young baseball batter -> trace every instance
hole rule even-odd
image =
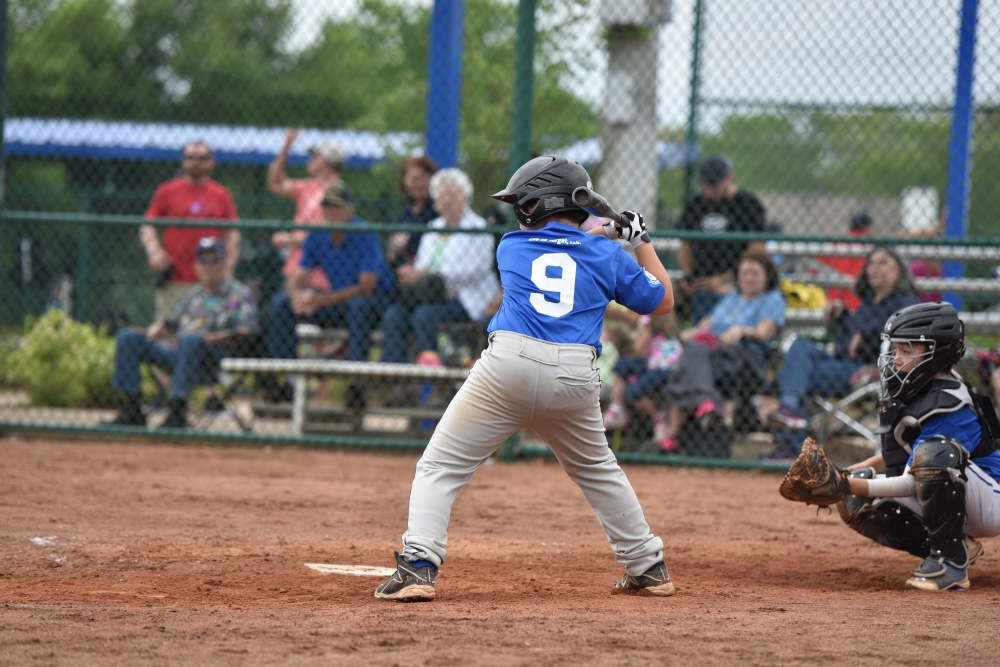
[[[882,453],[848,468],[850,495],[838,505],[842,518],[851,528],[882,545],[910,553],[924,559],[906,582],[908,588],[933,591],[969,589],[967,567],[981,555],[983,547],[975,538],[1000,535],[1000,453],[997,449],[1000,427],[991,399],[971,392],[953,368],[965,352],[963,323],[949,303],[922,303],[900,310],[887,320],[883,332],[884,349],[879,361],[883,391],[879,412]]]
[[[511,204],[522,229],[503,236],[496,253],[504,291],[502,305],[489,326],[489,345],[443,416],[417,466],[410,499],[408,528],[403,537],[404,552],[396,554],[397,571],[376,589],[375,598],[398,600],[431,600],[437,573],[446,556],[447,528],[453,501],[475,472],[511,434],[528,427],[541,436],[591,504],[625,573],[613,591],[667,596],[675,592],[662,557],[662,540],[651,533],[637,498],[606,441],[599,401],[600,379],[594,363],[600,353],[600,337],[606,306],[612,299],[641,314],[664,314],[673,308],[673,293],[667,274],[650,244],[641,215],[624,212],[631,225],[623,228],[610,223],[587,234],[577,228],[589,215],[573,203],[570,195],[579,186],[591,187],[588,173],[580,164],[550,154],[531,160],[515,172],[506,188],[492,197]],[[638,265],[617,241],[627,238],[635,249]]]

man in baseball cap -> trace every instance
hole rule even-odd
[[[765,208],[754,194],[737,188],[734,182],[734,169],[732,160],[724,154],[711,154],[704,157],[698,165],[699,192],[685,202],[679,227],[684,230],[721,234],[729,232],[763,232],[765,228]],[[763,252],[763,244],[759,242],[729,241],[720,239],[707,241],[682,241],[678,259],[685,278],[680,283],[681,291],[690,297],[690,317],[695,324],[709,314],[722,296],[734,289],[735,267],[741,254],[752,249]]]
[[[836,256],[817,256],[816,260],[841,274],[852,279],[856,279],[861,275],[866,261],[864,256],[834,255]],[[850,238],[855,239],[873,235],[873,220],[867,211],[863,209],[858,209],[851,214],[848,226]],[[830,304],[840,300],[847,312],[852,312],[860,306],[861,301],[851,288],[834,288],[826,289],[827,303]],[[858,244],[839,244],[843,247],[864,250],[865,246]]]
[[[704,188],[716,188],[733,174],[734,170],[733,164],[730,158],[723,154],[712,154],[707,156],[699,163],[698,172],[699,184]]]
[[[224,260],[226,254],[225,247],[221,241],[214,237],[204,237],[199,242],[196,248],[196,261],[204,263],[207,262],[215,263],[215,260]],[[214,258],[209,258],[208,255],[214,255]]]
[[[378,322],[395,284],[383,254],[380,237],[373,233],[352,233],[336,230],[310,233],[302,246],[301,258],[295,272],[290,276],[286,290],[273,299],[270,305],[269,351],[273,358],[295,358],[297,351],[295,329],[297,323],[306,321],[327,327],[343,327],[349,329],[349,351],[351,361],[365,361],[368,357],[371,330]],[[342,182],[335,182],[325,189],[319,201],[325,223],[343,228],[366,223],[355,215],[354,197],[350,188]],[[364,405],[364,391],[359,383],[349,385],[347,407],[358,409]],[[328,286],[326,290],[316,289],[309,278],[317,271],[323,275]]]
[[[327,207],[350,209],[353,214],[354,203],[354,199],[352,191],[346,183],[339,182],[332,185],[325,190],[323,199],[321,201],[326,218],[330,221],[330,214]]]
[[[259,318],[256,297],[246,285],[225,275],[226,250],[222,241],[213,237],[202,237],[195,248],[195,272],[198,282],[191,286],[168,314],[146,329],[126,327],[117,332],[112,387],[122,394],[122,409],[109,426],[146,427],[146,417],[142,410],[141,366],[145,364],[157,367],[169,373],[171,381],[167,416],[159,428],[176,429],[187,428],[188,397],[195,387],[206,386],[209,396],[205,411],[218,411],[224,408],[212,390],[222,357],[229,355],[241,356],[241,347],[258,328]]]

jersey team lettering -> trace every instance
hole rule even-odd
[[[529,242],[550,243],[558,245],[581,245],[580,241],[571,240],[562,238],[544,238],[535,237],[528,239]]]

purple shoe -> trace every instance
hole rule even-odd
[[[808,420],[799,413],[791,408],[783,405],[769,415],[768,420],[772,422],[778,427],[793,430],[803,430],[807,428],[808,424]]]

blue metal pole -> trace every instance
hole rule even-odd
[[[452,167],[457,163],[461,97],[464,8],[464,0],[435,0],[430,29],[430,49],[428,63],[428,83],[425,120],[426,154],[442,167]]]
[[[968,231],[968,211],[971,186],[972,146],[974,124],[973,87],[978,0],[962,0],[960,20],[955,96],[949,151],[947,190],[946,196],[947,206],[946,236],[956,238],[966,237]],[[944,276],[960,278],[964,272],[963,263],[949,260],[944,267]],[[960,294],[948,292],[944,298],[953,304],[957,310],[961,309],[962,301]]]
[[[7,56],[8,46],[7,42],[8,30],[7,22],[8,12],[8,0],[0,0],[0,266],[3,266],[3,256],[9,256],[5,239],[5,212],[6,163],[4,133],[6,110],[7,86]],[[5,271],[0,271],[0,294],[12,294],[12,287],[5,284]],[[0,323],[4,318],[5,305],[0,303]],[[13,312],[13,304],[7,304],[6,308]],[[17,320],[19,324],[23,320],[23,312]]]

